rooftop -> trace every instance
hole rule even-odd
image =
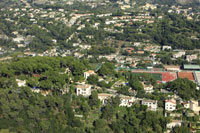
[[[199,70],[200,69],[200,65],[196,65],[188,64],[184,64],[184,69],[190,69]]]

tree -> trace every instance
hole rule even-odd
[[[114,65],[112,63],[106,62],[106,64],[105,62],[99,70],[98,73],[102,76],[107,76],[107,75],[111,76],[115,74],[116,73],[114,69]]]
[[[166,89],[169,88],[175,93],[176,93],[182,98],[185,100],[190,100],[192,98],[196,99],[199,98],[199,90],[196,90],[196,84],[193,82],[187,79],[181,79],[179,78],[175,80],[171,82],[170,81],[166,87]]]
[[[88,77],[87,80],[89,84],[96,85],[98,82],[98,76],[94,75],[92,75]]]
[[[106,128],[104,127],[108,124],[107,123],[105,119],[99,119],[95,121],[94,124],[95,128],[99,129],[104,128]]]
[[[138,80],[131,80],[130,79],[129,84],[133,89],[138,91],[143,90],[144,90],[142,83]]]
[[[96,91],[92,91],[92,93],[89,98],[89,104],[91,108],[98,108],[100,104],[100,100],[98,98],[98,93]]]

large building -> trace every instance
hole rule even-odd
[[[115,95],[106,93],[99,93],[98,96],[98,100],[99,98],[103,105],[105,105],[106,105],[106,104],[109,98],[110,99],[112,97],[116,96]]]
[[[91,87],[93,86],[89,85],[83,84],[85,85],[77,85],[76,88],[76,92],[77,96],[80,95],[86,96],[86,97],[91,95]]]
[[[169,100],[165,100],[165,110],[168,111],[172,111],[176,110],[176,101],[173,99]]]
[[[197,100],[191,100],[190,103],[190,109],[194,111],[195,114],[199,114],[200,110],[200,100],[196,101]]]
[[[200,65],[186,64],[184,64],[183,67],[185,70],[200,70]]]
[[[86,80],[89,76],[97,74],[92,70],[88,70],[90,71],[84,72],[84,77]]]
[[[157,109],[157,100],[142,100],[141,104],[144,105],[146,105],[147,106],[149,110],[156,111]]]
[[[123,106],[130,107],[132,106],[133,102],[135,102],[135,98],[130,96],[120,95],[119,98],[120,96],[120,100],[121,102],[119,106]]]

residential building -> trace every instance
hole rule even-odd
[[[130,96],[120,95],[119,98],[120,96],[120,100],[121,102],[119,106],[122,106],[131,107],[133,103],[135,100],[135,98]]]
[[[173,120],[173,121],[167,124],[167,128],[170,129],[171,129],[176,126],[181,126],[182,125],[182,121],[178,120]]]
[[[164,65],[164,69],[167,71],[174,71],[172,72],[180,71],[180,66],[178,65]]]
[[[91,87],[93,86],[86,84],[82,84],[84,85],[77,85],[76,88],[76,92],[77,96],[80,95],[82,95],[86,97],[91,95]]]
[[[171,46],[164,46],[163,45],[162,50],[171,50],[172,49]]]
[[[88,70],[90,71],[84,72],[84,77],[86,80],[89,76],[97,74],[92,70]]]
[[[19,87],[23,87],[26,86],[26,80],[22,80],[16,79],[16,81]]]
[[[146,93],[152,93],[153,91],[153,87],[150,83],[149,85],[142,83],[144,90]]]
[[[168,111],[172,111],[176,110],[176,100],[172,99],[170,100],[165,100],[165,110]]]
[[[149,110],[156,111],[157,109],[157,100],[142,100],[141,104],[144,105],[146,105],[147,106]]]
[[[186,59],[188,62],[192,62],[190,61],[194,60],[198,58],[197,54],[192,54],[194,55],[186,55]]]
[[[196,101],[198,100],[191,100],[190,103],[190,109],[194,111],[195,114],[199,114],[200,110],[200,100]]]
[[[102,104],[105,105],[107,102],[109,98],[110,100],[110,98],[115,96],[116,95],[105,93],[99,93],[98,96],[98,100],[99,98],[101,102],[102,100]]]
[[[179,58],[183,56],[184,54],[185,56],[185,51],[179,51],[179,52],[174,54],[173,57],[175,58]]]

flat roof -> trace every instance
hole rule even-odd
[[[200,65],[196,65],[188,64],[184,64],[184,69],[200,69]]]

